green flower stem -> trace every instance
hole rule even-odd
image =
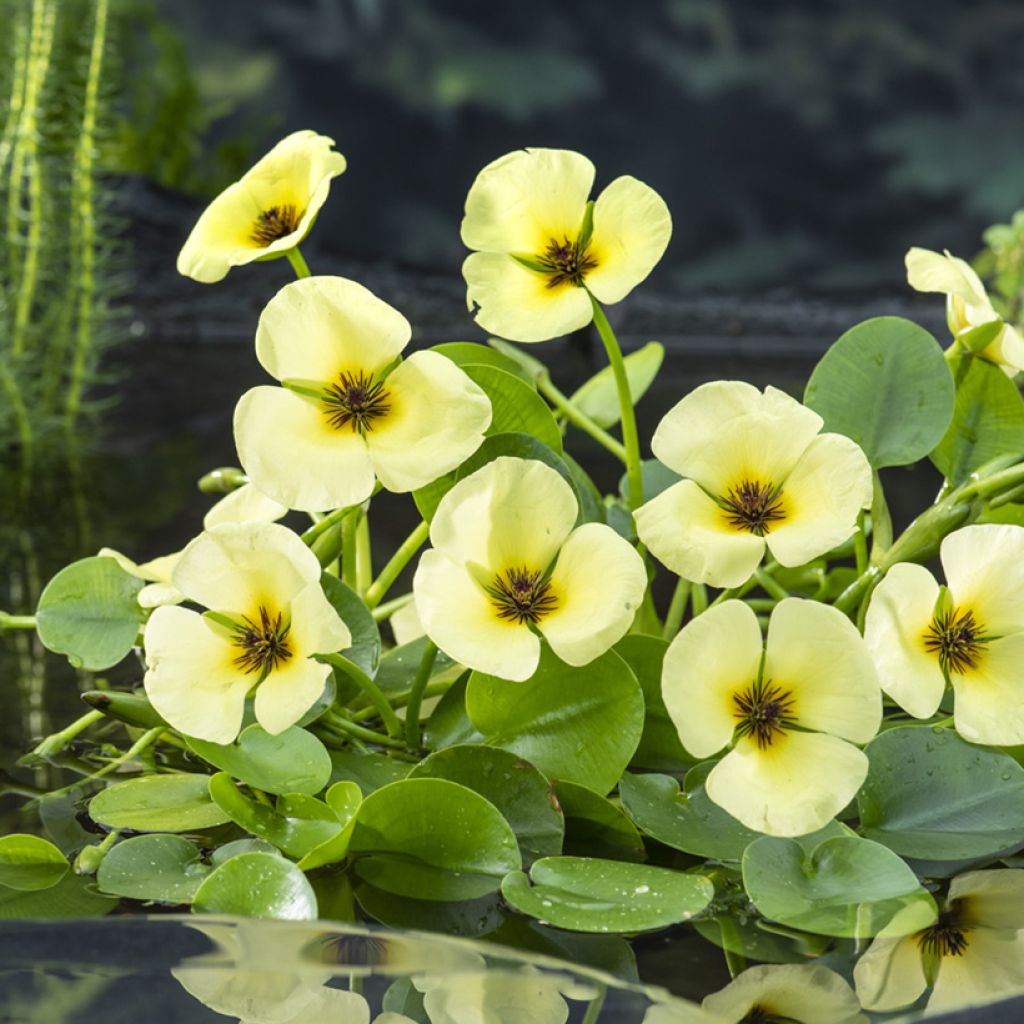
[[[52,795],[62,794],[85,784],[107,776],[120,767],[128,763],[157,742],[167,727],[159,726],[148,730],[127,750],[108,762],[102,767],[64,787],[53,791]]]
[[[310,269],[297,245],[285,253],[295,273],[297,278],[301,279],[312,276]]]
[[[779,602],[773,598],[752,598],[745,601],[753,611],[763,613],[770,613]]]
[[[615,380],[620,405],[621,427],[626,456],[625,460],[628,480],[629,506],[632,512],[643,503],[643,496],[639,441],[634,410],[627,373],[619,343],[599,303],[591,294],[594,323],[605,347]]]
[[[337,509],[322,518],[302,534],[301,538],[306,545],[312,547],[315,541],[326,533],[337,524],[342,521],[359,506],[349,506]]]
[[[591,437],[625,464],[627,463],[627,452],[622,444],[574,405],[553,383],[546,374],[537,381],[537,389],[562,415],[566,420]]]
[[[397,612],[412,602],[413,598],[413,594],[411,592],[383,603],[372,609],[372,615],[375,621],[380,622],[388,619]]]
[[[387,730],[389,736],[398,736],[402,730],[402,725],[382,690],[361,668],[340,654],[319,655],[321,660],[341,670],[362,690],[377,711]]]
[[[434,665],[438,651],[436,645],[428,639],[417,673],[412,686],[406,711],[405,724],[406,747],[413,752],[421,749],[421,731],[420,714],[422,699]]]
[[[721,591],[711,603],[711,608],[729,600],[743,597],[758,585],[757,575],[752,575],[745,583],[737,587],[728,588]],[[760,568],[767,576],[772,574],[779,568],[779,564],[774,560],[769,560]]]
[[[865,529],[865,524],[866,518],[863,509],[858,516],[856,530],[854,534],[854,547],[856,563],[856,570],[858,575],[863,573],[866,569],[868,565],[868,556],[867,539]]]
[[[349,739],[362,740],[381,746],[400,749],[405,749],[402,741],[376,731],[366,728],[338,715],[333,715],[329,714],[314,724],[318,731],[326,731],[328,735],[336,739],[345,741]]]
[[[780,601],[790,597],[789,592],[776,581],[770,574],[760,567],[754,570],[753,576],[759,586],[772,597]]]
[[[429,537],[429,524],[424,520],[414,529],[400,546],[373,583],[368,587],[364,596],[365,602],[370,609],[375,609],[405,567]]]
[[[679,632],[691,592],[691,585],[690,581],[680,578],[677,582],[664,624],[662,635],[665,640],[670,640]]]
[[[725,958],[730,977],[734,979],[746,969],[746,961],[742,954],[729,946],[730,941],[739,943],[739,936],[735,923],[731,917],[721,916],[715,919],[720,927],[721,945]]]
[[[368,513],[364,512],[358,518],[356,529],[355,544],[355,563],[356,589],[359,594],[364,594],[370,586],[372,578],[372,553],[371,538],[369,526]]]
[[[442,695],[448,691],[453,684],[453,680],[447,679],[427,684],[420,697],[425,698]],[[396,709],[407,706],[412,698],[414,692],[410,689],[397,693],[389,698],[390,705]],[[373,716],[376,712],[373,707],[366,707],[350,713],[350,720],[357,722]]]
[[[86,713],[60,731],[47,736],[31,751],[31,755],[46,757],[56,754],[81,733],[97,722],[104,720],[105,716],[101,711],[95,710]]]
[[[692,614],[694,618],[706,611],[708,607],[707,591],[705,585],[701,583],[694,583],[691,589],[691,600]]]
[[[36,621],[35,616],[29,615],[17,615],[0,611],[0,632],[12,630],[31,630],[36,628]]]
[[[599,985],[597,993],[590,1002],[580,1024],[597,1024],[606,999],[607,988],[604,984]]]
[[[121,835],[120,831],[115,830],[108,833],[99,844],[85,846],[74,860],[73,867],[75,874],[82,876],[95,875],[108,851],[119,840]]]
[[[354,591],[357,587],[357,532],[359,521],[362,516],[361,512],[357,510],[352,516],[343,519],[341,527],[342,533],[342,550],[341,557],[342,579],[345,584]]]

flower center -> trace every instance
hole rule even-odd
[[[323,397],[323,402],[330,425],[339,430],[349,425],[353,432],[364,434],[371,429],[374,420],[388,413],[392,407],[383,381],[374,381],[372,376],[360,371],[356,374],[342,373],[338,382],[327,387]]]
[[[953,956],[962,956],[969,945],[969,940],[967,936],[971,929],[964,921],[964,909],[960,900],[953,900],[939,915],[935,923],[916,935],[918,945],[923,954],[940,957]]]
[[[499,618],[516,622],[534,624],[557,607],[557,598],[551,589],[550,580],[541,572],[524,567],[511,569],[496,576],[494,582],[487,590]]]
[[[295,231],[301,218],[295,206],[291,204],[273,206],[261,212],[257,217],[250,236],[252,241],[261,246],[267,246],[278,239],[286,236]]]
[[[937,655],[943,671],[962,673],[977,666],[982,648],[987,641],[980,625],[975,619],[972,611],[961,612],[956,607],[936,615],[924,634],[924,645],[927,652]]]
[[[261,680],[292,657],[292,652],[288,642],[290,624],[285,624],[280,613],[274,616],[261,604],[256,619],[243,617],[242,622],[235,627],[235,634],[232,638],[233,645],[240,649],[240,653],[234,660],[234,664],[248,674],[259,673]]]
[[[743,481],[739,486],[729,490],[722,502],[728,523],[737,528],[762,537],[769,533],[770,525],[785,518],[781,500],[782,490],[770,484],[757,481]]]
[[[767,749],[777,737],[797,723],[793,714],[794,700],[791,692],[785,691],[768,681],[755,683],[746,689],[733,695],[734,716],[739,722],[736,728],[737,738],[753,736],[759,749]]]
[[[586,273],[598,266],[597,261],[589,252],[587,245],[580,246],[579,241],[571,241],[566,237],[560,242],[554,238],[550,240],[543,255],[539,257],[539,262],[543,267],[549,278],[546,287],[552,289],[564,284],[582,287]]]
[[[782,1024],[786,1019],[778,1016],[771,1011],[759,1005],[755,1004],[736,1024]]]

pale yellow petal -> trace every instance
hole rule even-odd
[[[173,580],[175,586],[190,599],[214,611],[250,615],[260,603],[270,611],[280,610],[310,583],[320,579],[320,567],[316,557],[294,532],[279,524],[246,523],[242,524],[224,524],[202,534],[186,547],[174,571]]]
[[[1024,629],[1024,527],[1011,524],[973,524],[954,531],[941,542],[940,557],[954,604],[960,610],[971,610],[986,633],[997,635]]]
[[[823,424],[820,416],[780,390],[770,386],[762,393],[748,384],[735,381],[716,381],[700,386],[675,405],[661,421],[652,440],[652,450],[659,460],[680,474],[695,480],[711,493],[721,498],[745,481],[780,487]]]
[[[388,411],[373,423],[365,436],[371,459],[377,476],[386,489],[395,492],[407,492],[424,486],[458,466],[478,449],[491,422],[492,410],[489,398],[454,362],[437,352],[421,351],[413,354],[392,372],[386,379]]]
[[[572,530],[578,514],[578,504],[570,485],[553,469],[540,461],[502,456],[457,483],[441,500],[431,524],[430,535],[433,546],[455,562],[468,565],[484,577],[523,567],[532,572],[546,572]],[[489,586],[491,579],[480,580]]]
[[[540,656],[540,641],[527,625],[500,619],[489,597],[463,567],[451,561],[439,551],[429,550],[422,555],[413,580],[416,608],[426,633],[437,646],[457,662],[470,668],[506,679],[520,681],[529,678],[535,672]]]
[[[329,665],[306,658],[293,657],[280,667],[274,669],[256,688],[254,709],[257,721],[270,734],[277,735],[296,723],[316,702],[322,694],[331,669]]]
[[[731,742],[737,722],[734,695],[756,682],[763,650],[761,631],[755,614],[744,602],[729,600],[708,610],[685,626],[668,647],[663,664],[661,688],[666,708],[684,746],[694,757],[703,758],[713,755]]]
[[[480,171],[467,196],[460,236],[468,248],[482,251],[541,256],[549,242],[577,238],[595,176],[594,166],[586,157],[573,151],[537,148],[514,151],[493,161]]]
[[[581,526],[572,532],[560,551],[550,580],[551,590],[557,602],[555,609],[544,615],[537,625],[557,656],[570,665],[585,665],[605,652],[626,633],[634,619],[646,589],[647,577],[642,558],[631,545],[611,528],[603,524],[590,523]]]
[[[1024,369],[1024,339],[1015,327],[1009,324],[1004,324],[1002,329],[993,341],[978,354],[982,357],[997,364],[1009,375],[1013,376]]]
[[[138,604],[142,608],[153,608],[169,604],[177,604],[184,600],[184,596],[177,588],[170,584],[160,583],[150,583],[142,588],[137,595]]]
[[[1014,633],[992,641],[982,647],[976,667],[962,674],[951,674],[954,691],[954,721],[957,732],[970,742],[991,745],[1024,745],[1024,633]]]
[[[226,523],[255,522],[274,522],[282,518],[288,511],[287,507],[264,494],[250,483],[246,483],[225,495],[208,510],[203,520],[204,530]]]
[[[984,288],[974,271],[963,260],[914,246],[906,253],[905,260],[908,283],[916,290],[922,292],[933,292],[956,295],[972,306],[986,299]]]
[[[739,586],[748,579],[761,561],[765,547],[765,539],[730,524],[721,508],[691,480],[684,480],[673,485],[637,509],[634,514],[638,536],[651,553],[676,574],[686,579],[719,587]]]
[[[316,654],[337,653],[351,646],[352,638],[349,628],[328,600],[318,579],[304,587],[291,601],[288,611],[290,622],[289,638],[294,656],[301,659]]]
[[[409,342],[412,329],[403,315],[357,282],[336,276],[315,276],[294,281],[284,286],[270,301],[261,314],[256,336],[256,354],[263,367],[278,380],[294,379],[325,384],[336,382],[342,373],[376,375],[394,361]]]
[[[500,337],[521,342],[541,342],[569,334],[589,324],[593,315],[590,297],[584,288],[566,282],[549,288],[550,276],[524,267],[510,256],[500,253],[480,252],[471,254],[463,263],[463,275],[467,284],[467,303],[471,311],[478,307],[474,320],[485,330]]]
[[[234,417],[234,435],[240,461],[254,485],[281,504],[303,511],[322,511],[358,504],[371,495],[375,482],[372,464],[364,438],[349,426],[333,427],[320,404],[278,387],[263,386],[250,389],[239,400]]]
[[[865,642],[875,664],[881,689],[908,713],[918,718],[929,718],[938,710],[945,688],[945,681],[938,658],[925,649],[923,638],[932,621],[940,586],[928,570],[916,564],[900,563],[891,568],[872,594],[865,621]]]
[[[853,974],[856,993],[865,1009],[882,1012],[900,1009],[913,1004],[927,988],[920,951],[916,938],[911,936],[898,938],[876,938],[854,966]]]
[[[792,693],[794,700],[793,714],[800,726],[834,735],[861,744],[868,742],[877,733],[882,713],[881,693],[874,666],[860,633],[848,617],[826,604],[790,597],[777,604],[772,613],[767,636],[764,678],[782,690]]]
[[[782,566],[800,566],[848,540],[853,533],[860,510],[870,506],[872,498],[872,478],[870,465],[862,451],[852,440],[837,434],[822,434],[811,441],[782,485],[782,504],[784,519],[772,526],[766,538],[768,548]]]
[[[760,750],[752,738],[743,738],[712,770],[704,786],[709,798],[750,829],[776,836],[801,836],[822,828],[852,800],[866,777],[869,762],[861,750],[832,735],[787,731],[774,739],[769,747]]]
[[[156,609],[146,624],[144,638],[147,670],[144,679],[145,691],[153,707],[169,724],[187,735],[217,743],[233,743],[241,726],[246,695],[255,681],[254,677],[244,673],[233,663],[238,652],[223,629],[212,625],[197,613],[177,606],[165,606]]]
[[[179,253],[177,260],[177,273],[203,283],[214,283],[223,279],[231,268],[251,261],[261,255],[263,250],[251,239],[254,226],[261,211],[255,199],[242,184],[235,182],[215,198],[200,216]]]
[[[661,196],[647,185],[630,176],[616,178],[603,190],[594,205],[592,237],[588,252],[597,262],[597,266],[585,274],[586,286],[598,300],[604,303],[617,303],[646,278],[661,258],[671,237],[672,223],[668,208]]]
[[[1024,992],[1024,932],[997,932],[982,928],[968,933],[968,947],[961,956],[947,956],[942,959],[932,994],[926,1007],[930,1013],[942,1013],[966,1006],[990,1003]]]
[[[997,869],[966,872],[953,879],[950,885],[947,902],[962,901],[964,912],[975,927],[1016,931],[1024,927],[1024,869],[1001,868]]]

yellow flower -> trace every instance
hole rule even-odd
[[[684,748],[702,760],[731,747],[706,778],[708,797],[750,829],[776,836],[800,836],[820,829],[851,801],[867,775],[868,759],[854,744],[864,744],[876,734],[881,718],[881,695],[873,666],[860,634],[845,616],[829,606],[790,597],[780,602],[772,612],[765,646],[755,613],[742,601],[728,600],[694,619],[679,633],[665,654],[661,693]]]
[[[425,631],[438,647],[465,666],[510,680],[527,680],[537,669],[543,635],[556,655],[570,665],[583,666],[601,655],[623,636],[631,624],[647,586],[643,561],[628,542],[604,524],[585,524],[574,529],[579,507],[572,489],[554,469],[537,461],[502,456],[456,484],[440,502],[429,531],[433,547],[422,555],[413,583],[416,607]]]
[[[480,307],[475,320],[488,331],[516,341],[537,342],[567,334],[588,324],[593,317],[589,293],[603,303],[617,303],[648,276],[663,254],[671,234],[671,218],[665,202],[649,186],[627,175],[610,182],[591,207],[588,202],[595,176],[594,164],[577,152],[549,149],[526,149],[513,152],[494,161],[480,172],[468,193],[461,231],[463,243],[474,251],[463,264],[469,308]]]
[[[687,479],[673,485],[634,512],[639,537],[653,554],[680,577],[721,587],[735,587],[746,581],[760,562],[766,546],[781,566],[800,566],[850,538],[860,509],[870,506],[872,491],[871,471],[865,455],[852,440],[834,433],[819,434],[822,418],[783,392],[769,386],[763,393],[747,383],[722,381],[704,384],[685,397],[661,420],[651,444],[658,460]]]
[[[313,655],[336,652],[351,645],[351,633],[326,598],[320,586],[320,567],[317,559],[296,534],[279,524],[224,524],[200,535],[186,547],[172,575],[173,584],[186,598],[211,610],[205,615],[175,605],[157,608],[145,626],[146,692],[154,707],[171,725],[190,736],[220,743],[232,743],[241,726],[246,696],[255,688],[255,718],[269,733],[278,734],[299,720],[322,694],[331,667],[313,659]]]
[[[875,590],[865,619],[865,638],[876,665],[882,689],[912,716],[926,719],[937,712],[948,680],[954,689],[954,720],[957,731],[967,740],[981,744],[1006,745],[1024,744],[1024,682],[1020,668],[1024,661],[1024,527],[999,524],[969,525],[946,536],[939,552],[949,589],[943,590],[927,568],[904,562],[893,566]]]
[[[867,1017],[863,1014],[856,994],[842,977],[826,967],[812,964],[754,966],[742,972],[725,988],[705,998],[701,1006],[724,1024],[740,1024],[757,1021],[787,1021],[796,1024],[867,1024]]]
[[[345,157],[333,150],[334,141],[309,130],[293,132],[281,141],[246,173],[211,202],[201,215],[179,253],[177,267],[179,273],[204,283],[212,283],[223,279],[232,267],[284,254],[302,242],[327,198],[331,180],[346,169]]]
[[[936,923],[910,936],[895,937],[877,936],[854,968],[854,981],[858,995],[866,1009],[883,1012],[903,1008],[915,1002],[931,983],[934,987],[926,1007],[930,1012],[942,1012],[1004,998],[1024,990],[1024,869],[1004,869],[968,872],[953,879]]]
[[[954,338],[958,338],[976,328],[987,324],[998,323],[1003,325],[991,342],[976,354],[998,365],[1011,377],[1024,368],[1024,339],[1012,325],[1005,323],[993,307],[981,280],[969,264],[946,251],[944,255],[933,251],[915,247],[908,251],[905,258],[908,282],[916,291],[945,293],[947,297],[947,322]]]
[[[222,497],[208,510],[203,519],[203,526],[206,531],[224,523],[259,522],[274,522],[282,518],[288,511],[287,506],[275,501],[262,493],[250,483],[245,483]]]
[[[492,418],[488,396],[451,360],[433,351],[419,351],[400,362],[400,354],[410,339],[411,327],[401,314],[359,284],[339,277],[310,277],[287,284],[268,304],[261,315],[256,338],[256,354],[263,367],[286,387],[261,386],[244,393],[235,410],[234,429],[240,461],[258,490],[292,509],[319,511],[358,504],[370,496],[378,479],[386,490],[405,493],[423,486],[459,465],[479,447]]]

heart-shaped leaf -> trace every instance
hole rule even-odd
[[[93,797],[89,804],[89,813],[94,820],[110,828],[149,832],[185,832],[199,830],[223,824],[231,818],[211,800],[209,789],[210,776],[195,774],[150,775],[114,784]]]

